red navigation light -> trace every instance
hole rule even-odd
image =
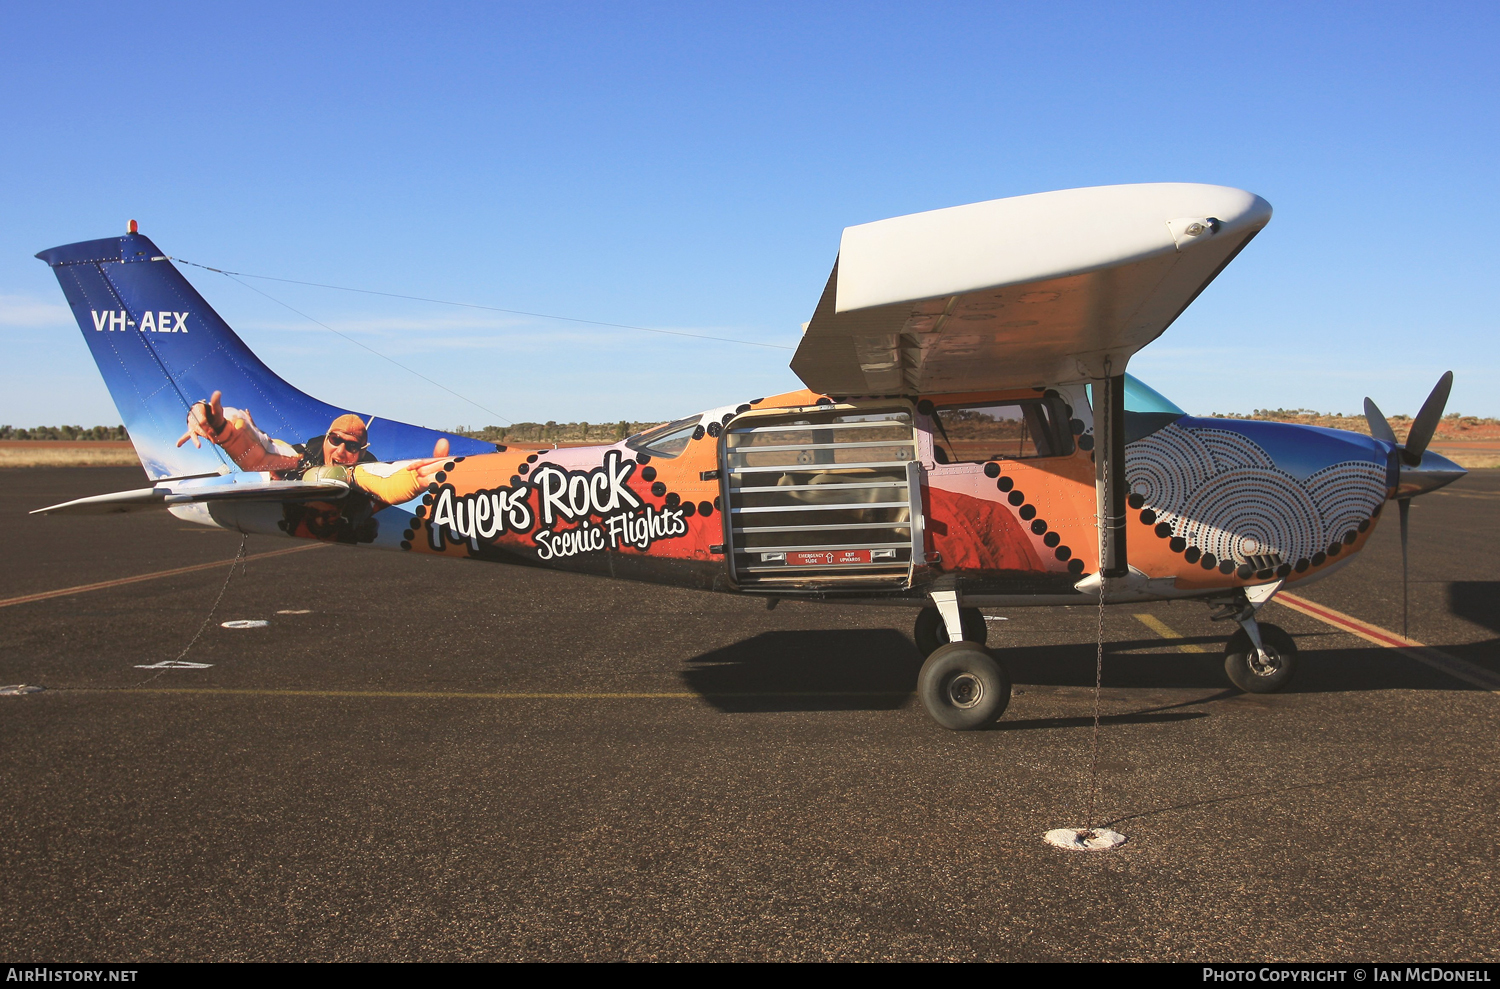
[[[127,234],[136,234],[138,231],[138,225],[136,219],[129,219],[127,226]]]

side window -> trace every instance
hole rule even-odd
[[[938,463],[973,463],[1001,459],[1020,459],[1066,455],[1073,451],[1071,432],[1066,429],[1062,410],[1045,398],[967,405],[939,406],[933,410],[934,429],[933,433],[934,457]]]

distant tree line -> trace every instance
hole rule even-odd
[[[578,442],[613,443],[661,423],[657,421],[637,422],[622,420],[615,423],[593,424],[586,422],[561,423],[550,420],[544,423],[519,422],[507,427],[492,425],[477,429],[471,426],[459,426],[453,431],[461,435],[495,443],[529,443]]]
[[[0,425],[0,441],[27,440],[70,441],[123,441],[129,438],[124,425],[84,427],[79,425],[41,426],[30,428],[17,428],[10,425]]]

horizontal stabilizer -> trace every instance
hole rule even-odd
[[[1122,374],[1130,356],[1161,334],[1271,217],[1270,204],[1250,193],[1220,186],[1170,183],[1085,188],[1003,199],[906,216],[845,228],[834,270],[790,366],[810,389],[834,395],[933,394],[1048,386]]]
[[[32,511],[30,514],[110,514],[165,509],[182,504],[233,501],[260,501],[293,502],[338,498],[348,493],[349,485],[341,481],[328,479],[317,481],[274,481],[217,485],[202,488],[174,489],[166,487],[146,488],[87,497]]]

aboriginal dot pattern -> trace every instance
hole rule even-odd
[[[1030,529],[1033,534],[1041,537],[1045,546],[1053,550],[1053,554],[1058,561],[1067,563],[1067,570],[1074,575],[1081,575],[1086,567],[1082,559],[1074,558],[1071,548],[1061,544],[1061,537],[1056,531],[1049,531],[1048,523],[1039,517],[1035,506],[1026,502],[1024,492],[1016,488],[1014,478],[1002,474],[1001,464],[992,461],[984,464],[984,472],[987,477],[996,479],[996,489],[1006,494],[1006,501],[1017,508],[1017,513],[1022,520],[1030,523]]]
[[[1317,568],[1355,542],[1378,514],[1386,496],[1384,463],[1351,460],[1320,469],[1303,480],[1278,467],[1268,452],[1248,436],[1227,429],[1194,427],[1173,423],[1127,446],[1128,504],[1140,520],[1188,563],[1244,580],[1267,580]]]

